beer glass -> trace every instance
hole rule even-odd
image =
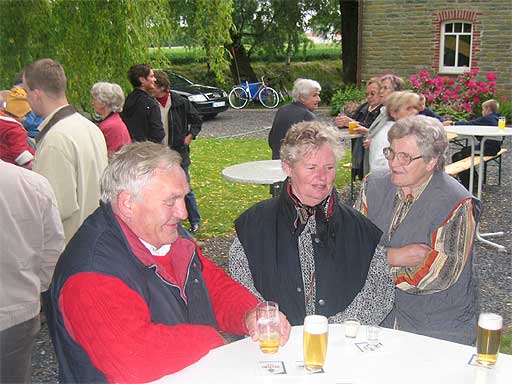
[[[478,320],[477,335],[477,362],[483,365],[489,366],[493,366],[496,362],[499,350],[503,320],[500,315],[491,313],[481,313]]]
[[[280,342],[280,329],[279,308],[277,303],[269,301],[265,301],[257,305],[256,310],[257,325],[259,337],[259,344],[260,348],[263,353],[275,353],[278,351]]]
[[[318,315],[311,315],[305,317],[304,326],[303,341],[304,363],[305,369],[310,372],[314,372],[323,368],[326,356],[328,339],[328,321],[327,317]]]
[[[501,130],[505,128],[506,124],[506,118],[504,117],[500,117],[498,121],[498,128]]]
[[[348,125],[349,134],[354,134],[356,133],[355,130],[357,128],[358,124],[356,121],[350,121]]]

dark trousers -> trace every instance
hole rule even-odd
[[[200,224],[201,217],[199,211],[197,203],[195,197],[194,193],[190,185],[190,180],[189,165],[182,165],[182,169],[183,168],[186,175],[187,181],[190,187],[190,192],[186,195],[185,200],[186,207],[188,215],[188,219],[191,225]]]
[[[29,320],[4,330],[0,332],[0,383],[31,383],[31,357],[36,335],[40,329],[40,318],[38,314],[37,316]]]

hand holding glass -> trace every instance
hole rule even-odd
[[[278,351],[280,343],[280,327],[279,308],[277,303],[268,301],[257,304],[256,311],[256,315],[260,349],[264,353],[275,353]]]
[[[318,315],[306,316],[304,323],[303,345],[304,353],[304,365],[306,370],[310,372],[314,372],[323,368],[326,356],[328,339],[328,321],[327,317]]]

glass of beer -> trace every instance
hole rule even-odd
[[[477,335],[477,362],[486,366],[492,366],[496,363],[499,350],[503,321],[502,317],[500,315],[491,313],[481,313],[478,320]]]
[[[326,356],[328,339],[328,321],[327,317],[318,315],[306,316],[304,323],[303,345],[304,359],[304,365],[306,370],[310,372],[314,372],[323,368]]]
[[[279,308],[277,303],[269,301],[265,301],[257,305],[256,311],[257,325],[259,337],[259,344],[260,348],[263,353],[275,353],[278,351],[280,343],[280,329]]]
[[[498,128],[501,130],[505,128],[506,124],[506,118],[502,116],[503,117],[499,117],[498,124]]]
[[[348,125],[349,134],[354,134],[356,133],[355,130],[357,128],[358,124],[356,121],[350,121]]]

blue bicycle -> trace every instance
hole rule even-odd
[[[229,94],[228,100],[232,108],[241,109],[245,107],[249,101],[259,101],[265,107],[270,109],[276,107],[279,103],[279,96],[275,89],[265,84],[264,77],[262,77],[260,82],[254,83],[250,83],[246,81],[239,85],[233,87]]]

